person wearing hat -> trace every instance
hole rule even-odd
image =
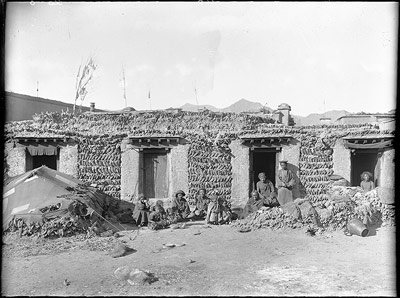
[[[278,170],[278,177],[277,181],[276,186],[278,190],[278,194],[277,199],[280,205],[282,206],[289,202],[293,202],[293,195],[292,190],[295,184],[295,180],[292,171],[288,169],[287,165],[288,161],[284,159],[283,159],[279,161],[281,167],[282,168]]]
[[[177,214],[180,221],[186,219],[190,213],[190,208],[188,203],[186,199],[184,198],[185,194],[182,190],[178,190],[175,194],[175,196],[172,202],[172,208],[173,212]]]
[[[204,219],[207,213],[208,205],[210,201],[210,199],[206,194],[206,190],[207,189],[203,188],[199,190],[199,194],[196,196],[195,201],[195,207],[188,217],[189,219],[198,218],[202,218]]]
[[[369,171],[364,171],[361,175],[361,180],[360,186],[362,189],[362,190],[366,192],[371,190],[375,188],[374,183],[372,180],[372,173],[368,172]]]
[[[136,205],[132,215],[135,220],[138,227],[144,226],[148,224],[148,217],[150,210],[150,206],[148,200],[145,195],[142,192],[138,197],[138,201]]]

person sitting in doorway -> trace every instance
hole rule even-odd
[[[199,190],[199,194],[196,196],[195,201],[195,207],[188,217],[190,219],[204,219],[207,214],[207,210],[210,199],[206,194],[206,190],[207,189],[203,188]]]
[[[375,188],[374,182],[372,180],[372,173],[368,172],[369,171],[364,171],[361,175],[361,180],[360,187],[361,187],[363,191],[367,192]]]
[[[178,221],[185,221],[189,215],[190,213],[190,208],[188,203],[186,199],[184,198],[185,194],[182,190],[178,190],[175,194],[175,196],[172,202],[172,211],[177,215]]]
[[[274,207],[279,205],[278,201],[276,200],[275,189],[272,182],[266,178],[266,174],[264,172],[260,172],[262,173],[259,173],[258,178],[261,180],[256,183],[256,189],[260,198],[264,201],[264,206]]]
[[[135,220],[138,227],[146,226],[148,223],[148,216],[150,212],[150,206],[148,200],[148,199],[142,192],[138,197],[138,201],[136,205],[132,215]]]

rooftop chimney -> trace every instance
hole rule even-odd
[[[282,124],[289,126],[291,124],[290,121],[290,114],[291,108],[288,104],[284,103],[283,103],[278,106],[278,111],[282,113],[283,114],[282,119]]]
[[[95,103],[94,102],[90,102],[90,112],[94,112],[95,107]]]

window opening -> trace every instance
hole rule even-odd
[[[366,171],[370,172],[373,176],[373,180],[376,187],[379,182],[377,178],[379,173],[378,172],[379,168],[378,159],[378,150],[372,150],[352,149],[351,156],[351,186],[360,186],[361,180],[361,176],[362,172]]]

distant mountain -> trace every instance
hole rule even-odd
[[[235,113],[246,112],[255,112],[260,110],[263,106],[262,104],[256,102],[252,102],[242,98],[243,99],[241,99],[233,104],[225,108],[221,109],[221,112],[231,112]]]
[[[231,112],[235,113],[248,112],[252,112],[255,116],[263,107],[263,105],[257,102],[253,102],[242,98],[236,102],[229,106],[221,109],[219,109],[211,105],[195,105],[188,103],[185,104],[180,108],[185,111],[198,111],[199,108],[206,108],[214,112]],[[344,110],[333,110],[321,114],[313,113],[307,116],[300,116],[292,114],[291,115],[295,122],[295,126],[299,126],[316,125],[321,124],[320,118],[331,118],[332,123],[340,117],[351,114],[351,113]],[[274,112],[273,108],[265,107],[265,110],[270,113]]]
[[[293,118],[296,126],[316,125],[321,123],[320,118],[331,118],[332,123],[333,122],[337,120],[340,117],[351,114],[351,113],[344,110],[333,110],[321,114],[315,113],[313,113],[305,117],[303,116],[291,115]]]
[[[188,103],[187,103],[180,107],[182,110],[187,111],[198,111],[198,109],[202,108],[206,108],[214,112],[231,112],[235,113],[248,112],[256,112],[260,111],[261,108],[263,108],[262,104],[256,102],[252,102],[242,98],[236,102],[229,106],[221,109],[219,109],[211,105],[196,105]],[[266,108],[267,111],[272,111],[272,109],[267,107]]]
[[[180,108],[185,111],[189,111],[196,112],[199,110],[197,109],[205,108],[209,109],[211,111],[215,112],[219,111],[219,109],[211,105],[195,105],[188,103],[187,103],[180,107]]]

